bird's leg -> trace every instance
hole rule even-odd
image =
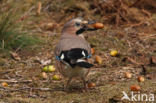
[[[86,89],[87,91],[87,87],[85,78],[82,77],[81,79],[82,79],[85,91]]]
[[[69,78],[68,80],[65,88],[68,89],[70,83],[72,79],[73,78]]]

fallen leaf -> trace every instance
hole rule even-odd
[[[43,65],[47,65],[51,63],[51,59],[46,60],[42,59],[41,59],[38,57],[36,57],[34,61],[39,63]]]
[[[47,60],[42,60],[40,61],[42,65],[47,65],[51,63],[51,59]]]
[[[10,53],[13,58],[14,59],[18,61],[22,60],[21,59],[18,54],[14,52],[10,52]]]
[[[51,31],[58,27],[58,24],[56,23],[51,22],[46,24],[45,23],[44,28],[46,30]]]
[[[156,64],[156,57],[151,57],[150,60],[150,64]]]

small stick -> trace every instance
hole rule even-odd
[[[0,82],[1,82],[14,83],[29,83],[33,81],[31,80],[24,80],[20,81],[14,80],[0,80]]]
[[[151,17],[151,13],[144,9],[140,10],[146,15],[149,17]]]
[[[58,89],[52,88],[54,89],[48,88],[37,88],[25,87],[21,87],[23,88],[14,89],[10,89],[6,88],[0,89],[1,90],[7,91],[8,92],[12,92],[24,90],[32,90],[30,91],[34,90],[47,91],[64,91],[64,89]]]
[[[5,45],[5,43],[3,39],[2,41],[2,49],[4,49]]]
[[[42,4],[43,3],[39,2],[38,3],[37,15],[40,15],[42,6]]]
[[[139,63],[132,59],[133,58],[127,57],[128,60],[134,64],[138,65],[139,65],[139,66],[144,64],[140,63]]]

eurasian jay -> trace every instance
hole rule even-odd
[[[80,78],[83,82],[85,89],[86,87],[86,77],[89,72],[91,67],[93,67],[93,64],[88,63],[87,59],[91,57],[91,48],[89,44],[85,39],[82,33],[85,31],[90,30],[97,30],[95,29],[89,29],[87,25],[87,24],[91,24],[95,22],[93,21],[89,21],[91,22],[85,21],[81,18],[74,18],[76,19],[72,19],[65,24],[62,31],[60,39],[57,45],[56,46],[54,53],[57,60],[56,61],[56,67],[61,74],[65,77],[69,78],[67,82],[66,88],[68,87],[72,79],[76,77]]]

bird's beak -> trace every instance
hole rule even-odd
[[[84,32],[85,31],[94,31],[98,29],[94,28],[93,29],[93,24],[97,23],[96,22],[95,20],[89,21],[85,21],[85,20],[80,23],[82,23],[82,27],[75,33],[78,35]]]
[[[97,23],[96,22],[95,20],[90,20],[92,21],[82,21],[83,26],[83,30],[84,29],[87,31],[93,31],[98,29],[93,28],[93,24]]]
[[[86,25],[91,25],[96,23],[96,21],[95,20],[87,21],[85,20],[81,22],[83,23],[81,24]]]
[[[90,24],[95,24],[97,22],[94,20],[90,20],[92,21],[85,21],[83,22],[89,25]]]
[[[82,21],[83,26],[84,25],[88,24],[88,21],[84,20],[85,21]]]

